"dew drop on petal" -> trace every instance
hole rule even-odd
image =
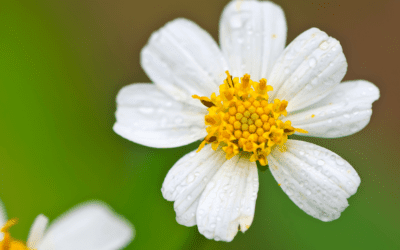
[[[308,61],[310,67],[312,68],[316,66],[316,59],[314,58],[310,58]]]
[[[329,45],[327,42],[328,41],[325,41],[321,42],[321,44],[319,46],[320,49],[324,50],[328,49]]]

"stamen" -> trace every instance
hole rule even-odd
[[[292,127],[290,121],[283,122],[278,118],[282,115],[286,117],[287,113],[286,109],[288,102],[284,100],[275,99],[273,103],[268,103],[269,98],[267,92],[273,90],[272,86],[267,85],[267,80],[262,78],[259,82],[255,82],[250,79],[250,75],[246,74],[242,78],[240,83],[238,77],[233,78],[226,70],[227,77],[219,87],[220,95],[212,94],[210,98],[193,95],[193,98],[198,99],[206,106],[209,113],[205,117],[205,124],[209,126],[206,129],[208,134],[202,143],[201,143],[197,152],[201,150],[206,143],[211,143],[214,150],[220,145],[226,154],[226,158],[229,159],[238,154],[248,157],[250,161],[259,161],[264,166],[268,164],[267,157],[273,147],[277,146],[281,151],[286,149],[284,144],[287,140],[288,136],[296,132],[307,133],[305,130]]]

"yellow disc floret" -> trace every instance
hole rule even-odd
[[[8,230],[9,230],[9,228],[17,223],[17,219],[9,219],[1,229],[1,231],[4,235],[3,239],[4,240],[0,241],[0,250],[33,250],[35,249],[28,248],[23,242],[13,239],[10,234]]]
[[[285,100],[274,99],[273,103],[268,103],[269,98],[267,92],[273,90],[272,86],[267,85],[267,79],[262,79],[258,82],[251,81],[249,74],[245,74],[239,81],[238,77],[233,78],[226,70],[227,78],[219,88],[220,96],[212,92],[211,99],[194,95],[193,98],[198,99],[206,106],[209,113],[205,117],[205,124],[209,126],[206,129],[208,134],[199,147],[197,152],[201,150],[206,143],[212,143],[212,147],[215,151],[221,144],[223,152],[226,152],[226,158],[229,159],[238,154],[249,155],[249,159],[253,162],[258,160],[261,165],[268,165],[267,156],[273,147],[277,145],[284,150],[284,143],[288,140],[288,135],[292,135],[296,131],[303,133],[307,133],[307,131],[292,127],[290,121],[283,122],[278,118],[282,115],[286,117],[287,113],[286,108],[289,103]]]

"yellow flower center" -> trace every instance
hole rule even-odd
[[[205,117],[205,124],[209,126],[206,129],[208,134],[200,145],[197,152],[201,150],[206,143],[212,143],[212,147],[215,151],[220,144],[224,152],[226,152],[226,158],[229,159],[238,154],[246,155],[250,156],[250,161],[259,161],[262,166],[268,165],[267,156],[273,147],[278,145],[283,150],[285,149],[284,144],[288,139],[288,135],[292,135],[296,131],[303,133],[307,133],[307,131],[292,127],[290,121],[282,122],[278,117],[287,115],[286,109],[288,102],[284,100],[275,99],[272,103],[267,102],[269,98],[267,92],[273,90],[272,86],[267,85],[267,79],[262,79],[258,82],[251,81],[249,74],[245,74],[239,81],[238,77],[233,78],[226,70],[227,77],[219,88],[220,96],[212,93],[211,98],[193,95],[193,98],[198,99],[206,106],[209,113]]]
[[[17,219],[10,219],[12,220],[8,220],[5,225],[1,228],[1,232],[4,233],[4,237],[2,241],[0,241],[0,250],[33,250],[35,249],[28,248],[23,242],[13,239],[10,234],[8,230],[9,230],[9,228],[17,223]]]

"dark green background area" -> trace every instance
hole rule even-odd
[[[197,227],[183,227],[176,222],[172,203],[163,199],[160,189],[164,178],[171,166],[182,156],[198,146],[198,142],[177,149],[153,149],[133,143],[113,133],[116,94],[121,87],[134,82],[150,82],[139,64],[139,53],[152,32],[174,18],[183,17],[193,20],[217,39],[220,13],[227,2],[211,0],[201,1],[174,0],[166,1],[92,1],[88,0],[58,1],[13,1],[0,2],[0,197],[5,205],[9,217],[19,217],[19,224],[12,229],[13,237],[25,240],[32,222],[41,212],[52,220],[76,204],[91,199],[98,199],[106,202],[135,225],[136,238],[127,249],[247,249],[254,248],[281,249],[399,249],[399,187],[399,111],[400,103],[399,44],[400,2],[396,0],[376,1],[275,1],[285,10],[288,26],[288,43],[300,33],[312,27],[318,27],[340,41],[349,65],[345,80],[366,79],[376,84],[381,92],[381,98],[374,104],[371,122],[363,131],[348,137],[337,139],[304,139],[332,150],[351,163],[360,175],[362,181],[357,193],[349,199],[350,205],[336,221],[325,223],[308,216],[292,203],[273,178],[269,171],[259,172],[260,184],[254,221],[250,229],[243,235],[240,231],[231,244],[208,240],[198,233]]]

